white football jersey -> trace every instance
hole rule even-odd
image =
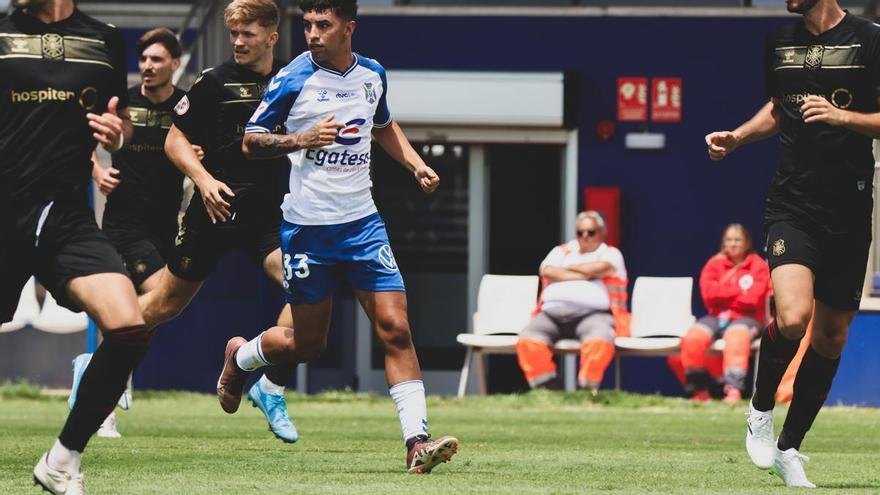
[[[384,68],[377,61],[355,54],[354,64],[342,73],[315,63],[309,52],[304,52],[284,68],[270,81],[261,103],[248,123],[246,131],[266,133],[284,123],[288,133],[303,133],[330,115],[345,125],[331,145],[316,149],[301,150],[290,154],[291,168],[289,188],[282,205],[283,215],[288,222],[301,225],[326,225],[350,222],[367,216],[377,211],[371,195],[370,162],[372,128],[390,126],[391,116],[386,103],[387,82]]]

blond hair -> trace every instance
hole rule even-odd
[[[280,22],[280,12],[274,0],[234,0],[224,9],[224,24],[228,27],[238,24],[250,24],[256,22],[263,27],[277,28]]]

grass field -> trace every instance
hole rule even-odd
[[[93,439],[83,461],[89,494],[177,494],[500,493],[763,493],[793,493],[777,478],[752,466],[743,450],[744,404],[733,408],[718,404],[694,405],[678,399],[606,393],[594,398],[584,394],[541,393],[468,399],[429,398],[429,415],[433,434],[455,434],[462,442],[461,450],[451,463],[440,466],[429,476],[406,475],[398,421],[390,398],[336,393],[305,397],[292,394],[287,397],[300,434],[300,442],[288,446],[270,436],[260,413],[245,403],[237,415],[224,415],[213,396],[181,393],[137,393],[132,411],[117,413],[124,439]],[[880,415],[876,409],[825,408],[804,445],[804,452],[813,457],[806,469],[812,481],[834,493],[880,493]],[[26,388],[0,387],[0,494],[40,493],[31,484],[31,470],[39,455],[50,446],[66,418],[66,403],[62,398],[39,396]],[[785,410],[777,408],[777,430]]]

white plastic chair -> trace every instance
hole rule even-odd
[[[462,369],[457,396],[462,398],[465,394],[473,358],[477,358],[477,370],[480,394],[486,394],[485,370],[483,364],[483,354],[499,353],[508,354],[513,353],[521,331],[529,322],[536,303],[540,279],[536,276],[493,275],[487,274],[482,277],[478,292],[477,309],[473,316],[473,333],[459,333],[456,340],[467,347],[467,352]]]
[[[75,313],[59,305],[52,295],[48,291],[44,300],[42,309],[38,317],[30,323],[37,329],[51,333],[62,334],[73,333],[86,330],[88,326],[88,317],[85,312]]]
[[[635,282],[632,296],[630,337],[616,337],[615,342],[617,349],[615,356],[615,386],[619,391],[621,379],[621,356],[666,356],[679,351],[681,338],[696,320],[691,311],[691,304],[693,281],[692,277],[638,277]]]
[[[0,333],[5,332],[10,332],[22,329],[33,322],[37,318],[40,313],[40,307],[36,296],[35,287],[35,280],[32,276],[26,283],[21,293],[17,308],[11,321],[0,325]]]

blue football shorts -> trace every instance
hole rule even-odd
[[[355,289],[372,292],[405,291],[404,283],[392,251],[384,223],[377,212],[366,217],[350,222],[331,225],[299,225],[283,221],[280,232],[280,242],[284,275],[284,288],[287,294],[287,302],[293,304],[307,304],[316,303],[331,297],[343,283]]]

